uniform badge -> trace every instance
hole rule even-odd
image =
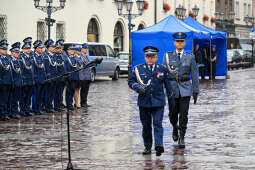
[[[161,78],[159,77],[164,75],[165,74],[161,72],[157,72],[157,78]]]
[[[182,64],[183,67],[185,64],[185,62],[184,61],[181,62]]]
[[[175,66],[174,65],[170,65],[170,69],[173,70],[175,69]]]

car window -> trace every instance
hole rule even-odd
[[[106,46],[106,48],[107,52],[110,57],[115,57],[115,55],[111,47],[110,46]]]
[[[89,51],[89,55],[92,56],[107,56],[106,50],[104,45],[89,45],[88,47]]]
[[[128,60],[129,59],[129,55],[127,54],[120,54],[118,55],[121,60]]]

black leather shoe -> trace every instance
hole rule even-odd
[[[180,137],[178,141],[179,148],[185,148],[185,144],[184,137]]]
[[[33,114],[28,112],[24,114],[27,116],[33,116]]]
[[[76,109],[73,107],[68,107],[67,110],[72,111]]]
[[[174,142],[177,142],[179,137],[178,132],[178,127],[176,126],[173,127],[172,137]]]
[[[42,113],[40,112],[35,112],[35,115],[42,115]]]
[[[164,153],[164,147],[162,146],[156,146],[155,148],[156,152],[156,156],[161,156],[162,153]]]
[[[152,154],[151,153],[151,149],[146,149],[146,147],[142,153],[144,155]]]

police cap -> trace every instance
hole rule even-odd
[[[183,32],[177,32],[172,35],[175,40],[185,40],[185,39],[187,36],[187,34]]]
[[[151,46],[146,46],[143,50],[146,56],[147,55],[155,55],[159,52],[158,48]]]

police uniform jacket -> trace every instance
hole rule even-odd
[[[138,87],[142,86],[139,80],[136,75],[135,70],[137,68],[140,78],[144,84],[147,84],[151,79],[151,81],[150,85],[146,88],[145,94],[139,94],[138,97],[138,106],[141,107],[151,108],[152,107],[163,107],[165,104],[165,94],[163,88],[165,84],[167,95],[167,96],[171,97],[172,96],[172,92],[171,88],[170,83],[167,78],[168,72],[168,71],[164,66],[159,64],[155,64],[152,72],[149,66],[145,64],[141,64],[141,65],[136,66],[133,71],[131,77],[128,82],[129,87],[134,90],[138,92]]]
[[[57,76],[57,72],[56,59],[54,54],[49,52],[48,50],[45,50],[43,54],[44,61],[46,73],[46,78],[48,79],[55,78]]]
[[[16,58],[11,56],[11,60],[10,60],[12,68],[13,84],[13,85],[17,87],[21,87],[23,85],[22,76],[21,67],[19,62],[17,58],[16,60]]]
[[[12,83],[12,75],[11,64],[8,58],[6,57],[8,56],[4,56],[0,54],[0,84],[5,85],[11,85]]]
[[[199,93],[199,86],[198,71],[194,55],[190,53],[188,53],[184,51],[182,55],[180,60],[179,61],[178,55],[175,51],[171,52],[167,52],[164,57],[163,63],[169,70],[169,75],[168,77],[171,83],[171,84],[175,98],[179,98],[181,93],[181,97],[190,96],[194,93]],[[181,79],[186,79],[189,81],[178,81]],[[191,75],[192,82],[189,80]]]
[[[35,82],[39,84],[44,84],[46,79],[46,73],[44,61],[43,55],[41,53],[40,55],[35,52],[33,52],[34,62],[34,74]]]
[[[66,62],[66,68],[67,72],[71,72],[76,70],[79,69],[79,68],[76,57],[72,55],[68,55]],[[68,78],[68,80],[79,80],[79,73],[77,72],[73,72],[75,73],[70,74]]]
[[[19,57],[19,61],[21,68],[23,83],[23,85],[28,85],[32,86],[34,83],[34,72],[33,74],[34,68],[34,64],[33,64],[34,62],[30,52],[30,55],[27,55],[23,52],[21,52]]]
[[[66,73],[66,69],[65,60],[63,58],[62,54],[59,54],[55,53],[54,56],[55,54],[57,69],[57,76],[62,75],[65,73]],[[59,78],[58,77],[57,81],[65,81],[65,78],[63,77]]]
[[[88,68],[84,69],[79,72],[80,80],[91,80],[91,68]],[[82,52],[81,57],[83,64],[84,67],[89,61],[88,55],[83,53]]]

